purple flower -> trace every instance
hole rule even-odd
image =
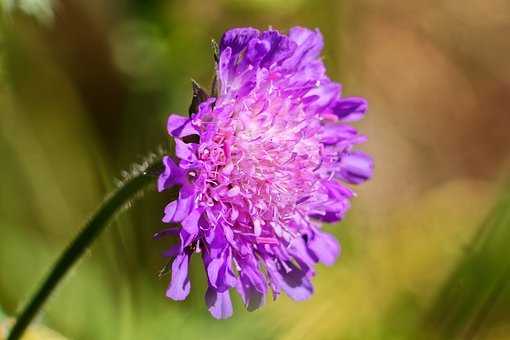
[[[321,222],[339,222],[348,209],[354,192],[342,183],[359,184],[371,177],[373,164],[369,156],[352,148],[367,139],[345,122],[361,119],[367,109],[366,100],[356,97],[341,97],[339,84],[333,82],[325,75],[325,68],[320,56],[324,40],[319,32],[295,26],[285,35],[273,29],[262,32],[252,28],[232,29],[224,34],[220,43],[217,70],[219,88],[217,98],[207,98],[189,118],[171,114],[168,121],[168,131],[175,141],[176,160],[166,155],[163,160],[165,168],[158,181],[159,192],[179,185],[179,197],[166,206],[163,221],[177,225],[159,233],[176,237],[178,242],[164,254],[173,259],[171,282],[166,295],[175,300],[184,300],[190,292],[188,268],[192,253],[200,253],[208,280],[208,288],[204,299],[214,318],[229,318],[232,314],[230,288],[237,290],[248,310],[255,310],[264,304],[268,290],[276,298],[282,290],[294,300],[304,300],[313,293],[312,279],[316,262],[332,265],[340,252],[339,244],[333,236],[321,230]]]

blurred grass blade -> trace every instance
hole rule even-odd
[[[463,256],[440,291],[426,318],[426,324],[442,338],[450,339],[455,338],[471,339],[499,323],[510,322],[510,316],[510,255],[510,190],[507,186],[503,196],[483,223]]]
[[[45,302],[65,275],[108,224],[112,217],[121,209],[128,204],[148,185],[154,182],[155,175],[160,173],[162,168],[161,161],[157,159],[149,163],[144,164],[141,169],[125,180],[119,188],[108,196],[68,247],[62,254],[46,278],[20,314],[9,335],[8,340],[14,340],[19,339],[32,320]]]

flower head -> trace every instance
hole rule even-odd
[[[228,30],[221,39],[217,64],[218,94],[202,102],[189,118],[171,114],[168,121],[168,131],[175,141],[176,161],[167,155],[163,160],[166,169],[160,176],[158,186],[160,191],[179,185],[178,198],[166,205],[163,222],[177,224],[157,235],[175,235],[179,241],[164,254],[172,259],[172,279],[166,295],[175,300],[184,300],[191,290],[187,271],[192,253],[201,253],[208,280],[208,287],[205,297],[209,310],[215,318],[227,318],[233,313],[229,292],[231,288],[237,290],[249,311],[264,305],[266,294],[271,290],[274,299],[283,291],[295,300],[304,300],[313,293],[312,279],[316,262],[332,265],[341,251],[337,239],[321,230],[321,222],[335,222],[342,219],[355,193],[343,183],[360,184],[371,177],[373,165],[369,156],[352,148],[367,139],[346,123],[362,118],[367,108],[366,100],[358,97],[340,97],[341,87],[326,76],[324,64],[320,58],[323,42],[320,32],[295,26],[285,35],[273,29],[262,32],[251,27]]]

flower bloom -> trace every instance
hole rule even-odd
[[[191,254],[200,252],[208,281],[205,299],[209,310],[215,318],[227,318],[233,315],[229,289],[237,290],[248,310],[254,310],[263,305],[268,291],[276,298],[282,290],[294,300],[304,300],[313,293],[312,279],[316,262],[332,265],[341,251],[337,239],[321,230],[321,222],[336,222],[341,220],[348,209],[354,192],[343,184],[360,184],[371,177],[373,165],[371,157],[352,148],[367,139],[346,123],[361,119],[367,110],[366,100],[358,97],[341,97],[341,87],[326,76],[324,64],[320,58],[324,40],[319,32],[295,26],[285,35],[273,29],[262,32],[251,27],[228,30],[221,39],[217,64],[218,94],[202,102],[189,118],[171,114],[168,121],[168,131],[175,141],[176,161],[167,155],[163,160],[165,168],[158,181],[159,192],[179,185],[179,196],[165,207],[163,222],[176,224],[156,235],[176,236],[178,242],[167,250],[165,255],[173,259],[167,297],[176,300],[184,300],[190,292],[188,270]]]

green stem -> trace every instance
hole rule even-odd
[[[108,195],[102,204],[85,225],[81,231],[61,255],[42,284],[23,309],[12,329],[7,340],[15,340],[19,339],[25,330],[51,294],[68,271],[77,261],[105,228],[115,213],[131,200],[143,189],[149,184],[154,182],[155,174],[161,171],[162,166],[160,161],[155,161],[148,165],[147,169],[141,173],[134,176],[124,182],[122,186],[112,193]]]

